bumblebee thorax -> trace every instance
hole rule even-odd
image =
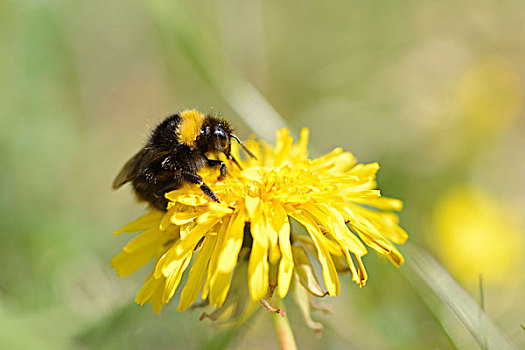
[[[193,148],[196,140],[199,135],[205,120],[205,116],[200,112],[195,109],[188,110],[178,113],[181,119],[176,131],[177,140],[182,144],[184,144]]]

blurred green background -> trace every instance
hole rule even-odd
[[[144,205],[136,204],[129,189],[110,192],[110,183],[126,159],[136,152],[153,126],[166,115],[189,106],[228,116],[243,138],[255,133],[270,140],[274,128],[286,122],[296,134],[302,126],[310,128],[314,156],[340,145],[364,162],[380,161],[379,185],[385,195],[405,200],[401,223],[410,234],[410,245],[399,249],[407,254],[407,264],[398,270],[372,253],[364,259],[371,279],[361,290],[345,276],[341,297],[321,300],[334,310],[331,315],[313,314],[326,328],[320,340],[308,329],[296,306],[289,304],[289,314],[300,348],[363,349],[479,348],[466,324],[478,321],[471,313],[466,322],[450,302],[457,295],[449,283],[433,278],[447,273],[412,260],[409,248],[422,247],[455,277],[476,303],[480,303],[479,277],[482,273],[484,309],[503,336],[517,347],[525,347],[525,333],[519,325],[525,323],[524,225],[525,193],[525,124],[523,104],[525,73],[525,3],[516,0],[446,1],[279,1],[275,0],[171,1],[68,1],[0,0],[0,150],[2,157],[0,211],[0,348],[19,349],[153,349],[261,349],[278,348],[267,313],[261,313],[237,330],[197,321],[199,312],[179,313],[169,306],[161,316],[132,303],[146,273],[119,280],[108,263],[130,237],[113,237],[112,232],[144,212]],[[425,276],[437,283],[423,283]]]

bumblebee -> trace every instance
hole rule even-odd
[[[207,158],[212,155],[217,158],[222,153],[240,168],[238,161],[231,155],[231,143],[233,138],[240,144],[250,157],[256,158],[249,150],[233,133],[233,129],[228,121],[209,115],[204,115],[196,110],[186,110],[179,113],[169,116],[154,129],[145,145],[138,153],[128,160],[114,180],[112,186],[116,190],[126,183],[131,181],[132,186],[139,200],[148,202],[155,208],[165,211],[168,201],[165,197],[165,193],[179,188],[184,184],[191,184],[198,185],[203,193],[213,201],[219,202],[218,198],[197,173],[204,167],[220,167],[220,178],[228,175],[228,169],[224,161]]]

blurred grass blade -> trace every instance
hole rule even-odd
[[[480,322],[482,322],[482,318],[485,311],[485,303],[484,290],[483,275],[479,273],[479,294],[480,300],[479,304],[481,309],[484,312],[480,314]],[[483,343],[483,347],[482,345],[483,350],[487,350],[488,349],[486,337],[484,335]]]
[[[269,141],[273,140],[275,132],[278,128],[287,127],[286,123],[259,91],[237,70],[221,49],[216,40],[208,32],[204,22],[197,18],[193,18],[180,1],[168,1],[155,0],[151,1],[144,1],[144,5],[150,12],[164,37],[170,40],[175,40],[202,75],[223,97],[258,136]]]
[[[407,260],[407,268],[428,286],[463,324],[474,338],[481,348],[494,349],[513,349],[515,348],[506,338],[503,334],[492,322],[486,314],[471,297],[453,278],[439,263],[424,250],[409,243],[404,250]],[[420,290],[423,288],[420,283],[412,283],[414,288],[424,297],[425,292]],[[432,310],[435,314],[438,310]],[[439,319],[441,315],[435,315]]]

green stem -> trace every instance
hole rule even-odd
[[[297,350],[297,348],[294,337],[293,332],[290,325],[288,321],[288,317],[285,312],[284,317],[278,313],[274,313],[270,316],[272,316],[275,331],[278,338],[281,350]],[[284,302],[279,298],[275,298],[276,303],[278,308],[284,312],[285,311]]]

